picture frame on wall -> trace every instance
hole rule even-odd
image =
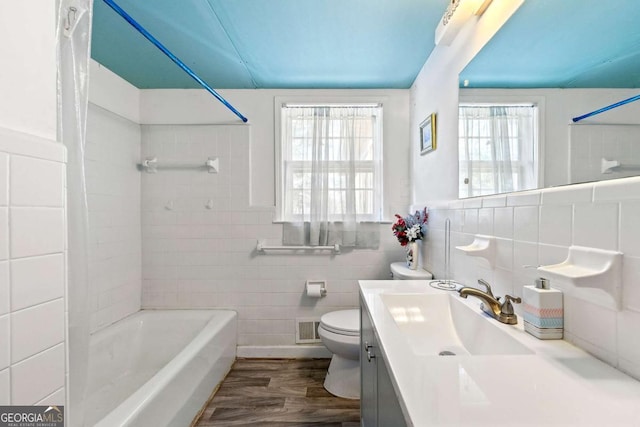
[[[436,149],[437,145],[436,132],[436,113],[431,113],[420,125],[420,154],[423,155],[432,151]]]

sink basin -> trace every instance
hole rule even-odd
[[[504,331],[501,324],[462,302],[457,295],[449,294],[380,294],[382,302],[391,315],[402,334],[406,338],[415,354],[420,355],[516,355],[533,354],[534,352]]]

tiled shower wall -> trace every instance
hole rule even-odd
[[[623,252],[623,310],[617,311],[582,300],[571,286],[552,280],[550,285],[564,290],[565,325],[565,339],[588,351],[608,363],[640,379],[640,341],[637,336],[640,324],[640,177],[631,178],[547,189],[536,191],[462,200],[433,204],[431,208],[429,237],[423,255],[423,264],[438,277],[444,276],[444,225],[447,218],[451,220],[452,277],[466,285],[474,285],[480,277],[493,284],[494,294],[522,296],[522,286],[532,284],[539,272],[522,266],[555,264],[566,260],[569,246],[573,245]],[[495,262],[493,266],[483,259],[467,256],[454,247],[471,244],[474,234],[496,236]]]
[[[220,173],[210,174],[204,168],[187,170],[159,170],[154,174],[142,173],[143,292],[142,302],[143,308],[230,308],[239,312],[239,346],[283,346],[295,344],[295,317],[319,317],[327,311],[358,306],[357,279],[389,278],[389,263],[401,259],[403,253],[391,233],[389,224],[381,224],[381,247],[377,250],[343,250],[343,254],[297,255],[282,253],[260,255],[255,252],[257,239],[266,239],[268,244],[280,245],[282,241],[282,224],[273,224],[274,207],[250,208],[250,126],[236,125],[188,125],[182,126],[142,125],[143,157],[157,157],[159,163],[203,165],[208,157],[220,158]],[[325,279],[328,284],[328,295],[320,299],[309,298],[303,293],[306,279]]]
[[[638,138],[640,131],[640,125],[589,125],[575,124],[570,126],[570,182],[585,182],[634,176],[640,174],[640,142]],[[620,161],[621,167],[614,168],[604,175],[600,166],[603,159]]]
[[[0,405],[64,404],[65,398],[65,228],[64,189],[66,156],[63,145],[42,138],[0,128],[0,344]]]
[[[140,205],[140,173],[135,166],[139,163],[141,141],[140,126],[115,114],[93,104],[89,104],[87,128],[86,163],[87,194],[89,210],[89,302],[91,309],[91,332],[113,323],[140,309],[141,295],[141,240]]]

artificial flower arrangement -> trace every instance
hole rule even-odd
[[[393,232],[402,246],[405,246],[409,243],[414,241],[423,239],[426,236],[428,219],[428,212],[426,207],[421,211],[416,211],[414,215],[409,215],[404,218],[397,214],[394,216],[398,219],[392,226]]]

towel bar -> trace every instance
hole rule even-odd
[[[340,245],[338,244],[323,246],[297,246],[293,245],[289,246],[269,246],[264,244],[264,241],[259,240],[257,241],[256,250],[259,252],[263,252],[273,250],[277,251],[280,250],[330,250],[337,254],[341,253],[340,252]]]

